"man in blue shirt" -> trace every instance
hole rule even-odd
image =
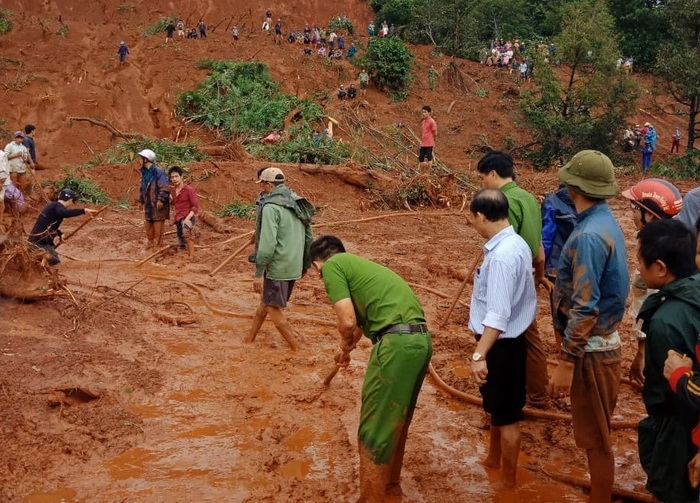
[[[514,229],[508,219],[509,201],[500,189],[488,188],[477,192],[470,205],[472,225],[482,237],[488,240],[484,246],[484,259],[475,277],[470,309],[469,327],[477,337],[477,345],[472,356],[471,369],[483,398],[483,408],[491,417],[489,453],[482,463],[489,468],[502,468],[502,486],[510,488],[515,486],[520,440],[520,422],[524,418],[527,345],[525,332],[534,320],[537,307],[537,298],[532,271],[532,256],[528,244]]]
[[[551,377],[549,386],[552,397],[565,398],[570,392],[574,436],[577,446],[586,449],[591,482],[590,502],[609,502],[611,499],[615,465],[610,439],[610,421],[616,402],[621,376],[621,341],[616,329],[623,316],[629,285],[624,237],[606,202],[620,192],[614,176],[614,166],[608,157],[598,151],[585,150],[576,154],[559,172],[559,180],[565,184],[578,214],[577,225],[562,249],[553,296],[554,324],[555,334],[562,340],[558,365]]]

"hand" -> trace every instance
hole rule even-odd
[[[697,453],[688,464],[689,481],[691,486],[696,490],[700,488],[700,453]]]
[[[540,286],[544,288],[547,292],[547,293],[551,293],[554,287],[553,283],[548,280],[545,276],[540,276],[542,277],[537,277],[535,278],[536,282],[536,286]]]
[[[250,244],[255,244],[255,237],[256,239],[255,233],[253,233],[250,238],[249,243]]]
[[[683,367],[693,367],[693,361],[688,357],[677,352],[673,350],[668,350],[668,355],[664,365],[663,373],[665,378],[669,379],[672,373],[677,369]]]
[[[476,383],[481,386],[486,383],[486,379],[488,372],[487,364],[485,360],[481,360],[479,361],[472,361],[470,365],[471,365],[472,375],[474,378]]]
[[[341,349],[335,356],[334,359],[335,363],[340,367],[346,367],[348,366],[350,361],[350,357],[349,353]]]
[[[191,218],[186,218],[183,223],[184,223],[184,225],[191,229],[192,229],[193,225],[193,217],[189,217]]]
[[[140,202],[139,201],[138,206],[139,210],[143,210],[144,208],[144,203]]]
[[[573,363],[560,360],[557,367],[552,374],[549,381],[548,390],[551,397],[556,398],[563,398],[570,395],[570,391],[574,372],[574,365]]]
[[[263,285],[264,279],[261,275],[261,277],[256,277],[254,280],[254,289],[255,293],[262,294],[263,292]]]
[[[159,200],[156,204],[156,208],[157,210],[161,210],[163,207],[163,202]]]
[[[635,356],[632,362],[630,367],[628,376],[632,385],[638,388],[642,387],[644,383],[644,378],[643,374],[644,366],[644,355],[638,351]]]
[[[93,214],[97,213],[97,210],[92,209],[88,208],[84,208],[85,213],[89,215],[91,219],[93,216]]]

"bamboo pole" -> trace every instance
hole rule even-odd
[[[483,250],[476,258],[470,268],[463,282],[453,300],[449,309],[439,327],[443,327],[445,326],[461,295],[466,286],[470,281],[473,273],[479,263],[480,263],[483,256]]]
[[[227,264],[242,252],[246,248],[252,243],[246,242],[240,247],[230,255],[213,270],[209,274],[210,277],[212,277],[217,273]]]

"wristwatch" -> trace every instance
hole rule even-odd
[[[485,359],[484,355],[478,352],[474,352],[472,356],[472,361],[475,362],[481,361]]]

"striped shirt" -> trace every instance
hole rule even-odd
[[[532,254],[525,240],[516,233],[511,225],[492,237],[484,246],[484,259],[475,277],[470,309],[469,327],[475,334],[483,334],[485,326],[501,331],[499,338],[515,338],[522,334],[534,320],[537,306],[537,298],[532,271]]]

